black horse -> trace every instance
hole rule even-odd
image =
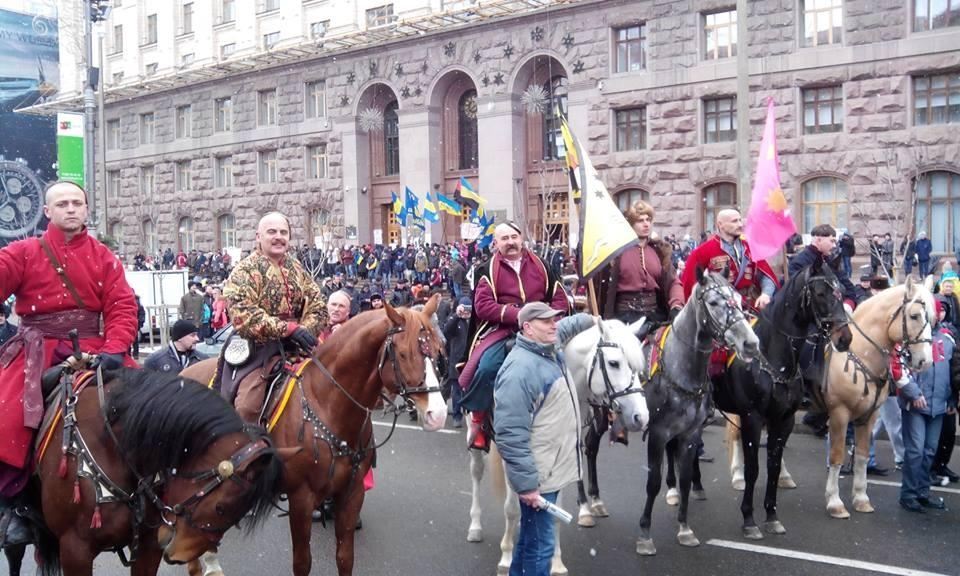
[[[758,460],[762,429],[767,427],[767,480],[764,507],[766,511],[765,530],[773,534],[784,534],[785,529],[777,516],[777,492],[784,448],[793,429],[795,414],[801,403],[804,391],[800,357],[806,346],[822,357],[823,348],[830,340],[837,350],[846,351],[852,338],[837,278],[829,267],[818,262],[790,279],[761,313],[754,329],[760,342],[762,361],[748,364],[737,360],[715,381],[714,398],[716,407],[724,412],[739,415],[746,482],[741,508],[743,516],[743,536],[749,539],[761,539],[763,535],[753,518],[753,492],[759,471]]]

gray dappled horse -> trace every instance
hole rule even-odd
[[[644,390],[651,419],[648,428],[648,461],[647,496],[640,524],[641,533],[635,546],[639,555],[654,555],[656,551],[650,532],[652,510],[661,486],[662,467],[666,443],[676,441],[680,492],[678,542],[685,546],[698,546],[699,541],[687,523],[687,511],[693,467],[701,431],[707,415],[710,402],[710,385],[707,374],[708,363],[716,342],[734,349],[739,357],[748,362],[759,357],[759,341],[742,313],[740,296],[721,273],[705,272],[697,269],[697,282],[687,302],[666,333],[656,366],[650,365],[650,375]],[[647,347],[661,346],[658,341]]]

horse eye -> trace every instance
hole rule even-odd
[[[216,504],[215,507],[215,511],[217,515],[222,517],[226,515],[226,513],[222,505],[223,504]]]
[[[911,320],[919,321],[920,319],[920,315],[915,313],[910,315]]]
[[[618,369],[620,366],[620,362],[615,360],[613,360],[608,362],[608,363],[611,368]]]

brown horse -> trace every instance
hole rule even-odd
[[[129,547],[132,576],[155,576],[162,558],[169,563],[186,563],[217,547],[225,532],[251,512],[249,529],[265,518],[279,493],[282,464],[263,429],[244,424],[235,411],[214,392],[197,383],[172,375],[140,370],[124,369],[90,377],[91,383],[61,407],[61,416],[45,438],[54,440],[38,461],[39,493],[44,526],[38,530],[37,548],[42,573],[82,576],[92,575],[94,558],[101,552]]]
[[[293,552],[293,573],[297,576],[309,575],[312,563],[310,536],[312,525],[311,512],[327,497],[333,497],[335,508],[336,561],[339,576],[352,575],[354,560],[354,532],[364,498],[362,479],[372,464],[375,449],[371,415],[384,393],[394,400],[397,396],[417,407],[424,430],[442,429],[446,419],[446,406],[441,394],[435,363],[441,352],[441,339],[430,321],[440,299],[434,295],[421,311],[395,309],[388,305],[382,310],[366,312],[348,321],[318,348],[316,355],[301,368],[288,403],[270,433],[277,447],[302,449],[301,453],[285,461],[284,489],[289,499],[289,515]],[[206,382],[213,381],[217,360],[210,359],[189,367],[182,374]],[[199,562],[190,566],[191,575],[200,573]],[[216,563],[215,555],[207,554],[203,562]],[[205,574],[218,573],[219,569],[208,565]]]

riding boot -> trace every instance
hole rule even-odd
[[[490,446],[489,437],[485,430],[487,415],[487,411],[475,411],[471,413],[472,424],[470,427],[469,449],[489,452]]]
[[[26,544],[32,542],[32,533],[26,520],[17,513],[14,500],[6,498],[0,497],[0,549],[15,546]]]

